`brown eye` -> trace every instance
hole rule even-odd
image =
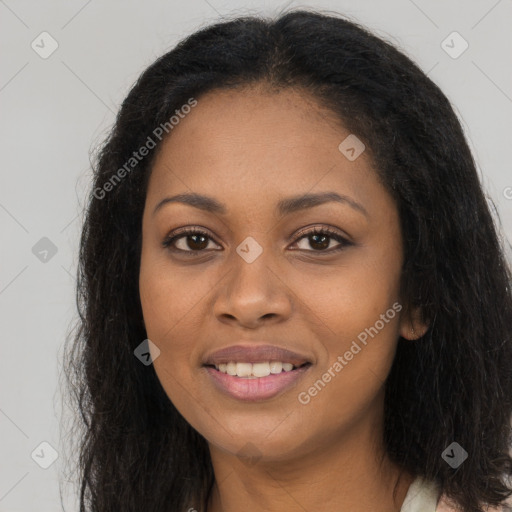
[[[177,233],[173,233],[162,242],[162,246],[174,252],[182,253],[192,255],[198,255],[206,250],[215,249],[212,247],[208,248],[209,244],[214,242],[213,238],[205,231],[195,228],[185,228]],[[299,250],[304,250],[308,252],[326,253],[327,254],[339,251],[353,244],[340,234],[329,228],[315,228],[308,231],[302,231],[295,244],[307,238],[307,243],[309,247],[299,247]],[[332,247],[332,241],[337,242],[337,246]]]
[[[298,242],[307,238],[307,242],[312,249],[312,250],[305,247],[299,249],[311,252],[320,252],[329,253],[339,251],[352,244],[347,239],[336,232],[328,228],[315,228],[309,231],[305,231],[301,232],[299,237]],[[330,247],[333,240],[339,243],[337,247]]]
[[[183,230],[178,234],[174,234],[168,237],[162,242],[162,246],[169,249],[177,252],[190,253],[196,253],[204,251],[208,246],[209,242],[214,240],[205,232],[194,228],[188,228]]]

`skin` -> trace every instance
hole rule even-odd
[[[308,510],[399,511],[413,477],[389,461],[382,446],[384,383],[391,367],[399,335],[412,340],[426,331],[416,318],[397,313],[306,406],[298,401],[298,394],[309,389],[346,352],[359,334],[378,320],[395,303],[400,303],[399,284],[403,250],[397,207],[375,174],[368,150],[351,162],[337,148],[350,132],[305,92],[293,90],[271,91],[261,85],[228,91],[214,91],[198,98],[198,105],[175,127],[157,154],[148,187],[142,226],[143,237],[139,289],[147,335],[161,351],[153,364],[163,388],[180,413],[208,441],[216,479],[207,512],[244,510],[285,511]],[[240,343],[266,342],[305,354],[313,364],[293,388],[271,399],[247,404],[215,389],[201,361],[208,352]],[[366,213],[346,203],[330,202],[279,217],[276,202],[287,197],[319,192],[335,192],[359,203]],[[183,203],[171,202],[154,211],[160,200],[177,194],[193,192],[209,196],[226,205],[226,214],[208,212]],[[335,238],[328,238],[323,249],[311,236],[297,236],[300,230],[328,227],[349,241],[340,252],[326,252],[341,245]],[[175,251],[161,245],[167,236],[183,226],[200,227],[210,236],[205,241],[184,237],[174,242]],[[249,264],[235,251],[249,235],[264,249],[261,255]]]

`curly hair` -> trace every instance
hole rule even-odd
[[[207,441],[184,420],[164,391],[152,366],[141,365],[133,350],[146,338],[138,287],[141,247],[141,222],[149,175],[161,143],[113,184],[113,178],[155,130],[191,97],[198,99],[207,92],[264,83],[276,89],[292,88],[309,92],[365,143],[379,178],[396,202],[405,246],[400,289],[405,307],[418,308],[429,327],[425,335],[416,342],[399,339],[395,359],[386,383],[384,439],[388,456],[408,472],[437,482],[442,492],[466,512],[482,512],[487,505],[500,505],[511,493],[512,460],[510,454],[512,399],[512,279],[498,231],[477,173],[475,163],[454,110],[445,95],[404,53],[360,25],[332,13],[295,10],[271,19],[247,15],[201,28],[145,69],[123,102],[111,132],[99,150],[94,163],[94,185],[89,194],[80,245],[76,300],[79,313],[66,355],[65,365],[70,391],[79,411],[80,512],[154,512],[187,510],[191,504],[204,511],[214,478]],[[455,471],[440,456],[454,440],[469,453],[469,458]]]

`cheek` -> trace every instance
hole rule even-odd
[[[208,291],[212,289],[213,281],[208,278],[208,272],[200,272],[193,266],[182,269],[171,265],[165,251],[160,252],[147,250],[147,253],[142,253],[139,281],[139,290],[142,309],[148,337],[153,336],[155,342],[163,345],[172,344],[184,344],[191,348],[190,340],[182,340],[183,336],[178,338],[175,334],[186,326],[191,327],[190,319],[200,306]]]
[[[207,272],[199,272],[191,267],[185,270],[170,266],[169,262],[165,255],[149,251],[142,254],[139,281],[139,290],[142,310],[148,338],[159,347],[160,353],[153,363],[156,374],[166,393],[175,406],[188,420],[193,422],[196,415],[196,409],[202,410],[206,408],[206,404],[201,404],[201,390],[197,384],[197,370],[200,363],[200,347],[194,340],[201,340],[201,324],[204,320],[204,316],[201,312],[208,292],[214,285],[214,281],[208,277]]]
[[[189,366],[190,352],[190,343],[186,343],[180,333],[180,327],[197,300],[195,296],[196,291],[191,287],[190,293],[184,293],[177,283],[176,275],[167,270],[165,263],[143,252],[139,280],[139,292],[146,331],[148,338],[159,348],[160,353],[153,363],[157,373],[168,372],[172,375]],[[162,379],[167,380],[163,374]]]
[[[194,408],[189,405],[195,401],[190,398],[198,393],[194,388],[194,380],[191,374],[192,354],[191,338],[184,336],[183,329],[184,322],[187,318],[187,314],[193,307],[194,294],[182,293],[177,289],[175,277],[171,280],[167,271],[157,264],[150,264],[148,260],[142,259],[139,286],[141,303],[147,336],[159,349],[159,354],[153,361],[153,365],[156,375],[169,399],[184,417],[190,418]]]
[[[328,281],[316,281],[318,286],[311,286],[311,275],[300,284],[310,291],[303,298],[307,306],[304,313],[310,310],[309,316],[322,320],[324,336],[318,338],[321,345],[322,356],[317,369],[304,384],[298,392],[304,392],[299,402],[316,412],[309,417],[324,424],[331,417],[334,425],[342,417],[349,422],[371,404],[384,384],[393,362],[399,334],[401,305],[399,299],[400,258],[386,258],[386,254],[364,255],[359,253],[355,259],[342,267],[337,268]]]
[[[323,340],[326,356],[313,374],[308,377],[297,391],[297,400],[303,412],[303,423],[313,430],[323,431],[325,436],[334,435],[341,429],[347,429],[356,424],[372,410],[379,412],[385,383],[393,362],[398,337],[399,323],[399,314],[390,305],[382,310],[384,315],[389,311],[385,322],[381,317],[372,315],[365,311],[354,311],[353,316],[349,310],[340,313],[337,334]]]
[[[310,311],[309,316],[313,316],[321,321],[330,335],[329,339],[347,339],[357,335],[366,328],[371,326],[399,299],[400,279],[400,260],[382,250],[373,254],[369,251],[354,251],[343,260],[343,265],[334,266],[327,271],[324,267],[315,269],[311,266],[286,277],[291,281],[290,286],[304,307],[303,315]]]

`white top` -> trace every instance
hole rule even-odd
[[[436,483],[427,481],[419,477],[417,477],[410,486],[400,512],[435,512],[436,510],[439,498],[439,491]]]

